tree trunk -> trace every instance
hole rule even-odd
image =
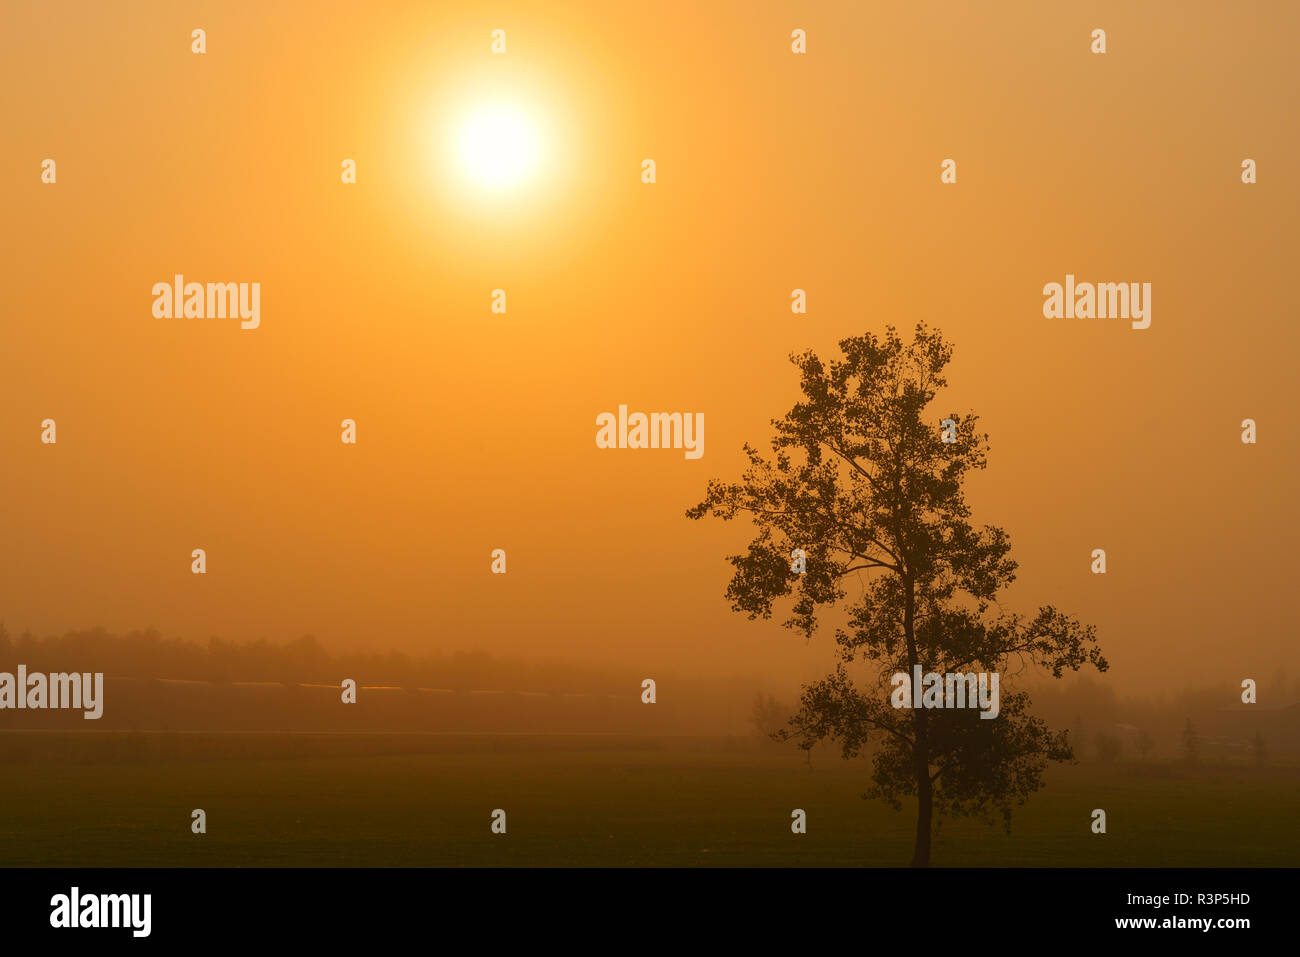
[[[933,807],[933,787],[929,770],[927,715],[920,701],[913,701],[914,735],[913,753],[918,809],[914,854],[910,867],[928,867],[930,860]],[[904,627],[909,659],[909,671],[917,665],[921,664],[915,640],[915,597],[913,583],[908,575],[904,581],[905,596]]]
[[[930,862],[932,818],[933,806],[932,784],[928,771],[928,761],[918,742],[917,768],[918,814],[913,858],[910,867],[928,867]]]

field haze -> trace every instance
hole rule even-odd
[[[0,732],[0,760],[7,770],[0,796],[0,860],[10,866],[903,866],[911,854],[915,808],[905,804],[900,813],[863,798],[869,763],[818,749],[809,768],[803,753],[740,738],[660,738],[619,735],[296,734]],[[970,821],[945,823],[936,836],[934,863],[940,866],[1293,866],[1300,856],[1295,820],[1300,807],[1300,768],[1220,765],[1192,768],[1169,762],[1053,766],[1046,787],[1015,812],[1011,834]],[[1090,833],[1091,811],[1099,806],[1107,811],[1108,834]],[[490,813],[499,807],[507,812],[507,834],[490,833]],[[207,834],[191,834],[190,813],[197,807],[207,812]],[[807,835],[791,834],[791,811],[807,811]]]

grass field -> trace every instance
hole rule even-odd
[[[0,866],[63,866],[899,866],[910,858],[914,809],[898,812],[860,797],[866,785],[866,761],[846,762],[828,750],[817,754],[810,769],[801,754],[755,749],[748,742],[537,736],[276,735],[9,733],[0,736]],[[1300,769],[1119,764],[1055,767],[1046,784],[1014,817],[1012,832],[964,821],[945,822],[936,840],[933,863],[942,866],[1293,866],[1300,862]],[[490,814],[495,807],[507,811],[508,834],[490,834]],[[790,833],[793,808],[807,811],[807,835]],[[1090,833],[1091,811],[1107,811],[1108,834]],[[207,811],[207,834],[191,834],[190,811]]]

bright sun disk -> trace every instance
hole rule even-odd
[[[540,159],[540,140],[535,126],[523,112],[513,106],[493,105],[478,108],[464,120],[457,135],[457,151],[463,170],[471,179],[490,189],[500,189],[516,185],[529,177],[534,171]]]

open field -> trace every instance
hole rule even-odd
[[[908,863],[914,813],[861,799],[868,765],[819,751],[810,770],[800,753],[756,749],[747,741],[578,735],[196,734],[13,732],[0,735],[0,866],[414,866],[460,865],[641,866],[894,866]],[[946,822],[936,839],[934,862],[941,866],[1293,866],[1300,862],[1300,769],[1121,764],[1055,767],[1045,788],[1016,813],[1011,834],[973,822]],[[1091,834],[1090,812],[1099,806],[1108,812],[1108,835]],[[507,810],[508,834],[491,835],[488,821],[494,808]],[[790,833],[790,811],[798,807],[808,812],[808,834]],[[190,833],[192,808],[207,811],[208,833]]]

